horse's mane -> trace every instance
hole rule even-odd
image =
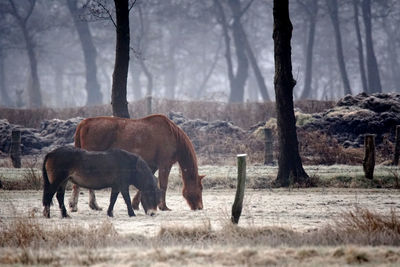
[[[198,172],[197,159],[193,144],[192,143],[186,133],[178,126],[169,119],[165,117],[168,125],[171,131],[174,135],[176,139],[177,145],[177,156],[178,162],[183,172],[186,169],[190,171],[191,169],[197,176]]]

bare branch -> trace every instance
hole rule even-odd
[[[113,18],[111,13],[100,1],[96,1],[99,6],[104,10],[114,25],[116,28],[117,26],[117,25]]]
[[[250,0],[246,6],[241,10],[239,17],[240,18],[245,14],[250,7],[254,1],[255,0]]]
[[[130,11],[136,3],[137,1],[138,0],[134,0],[131,5],[128,9]]]

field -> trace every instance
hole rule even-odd
[[[360,186],[362,170],[358,167],[336,165],[330,167],[306,166],[309,175],[320,177],[320,184],[340,182],[339,187],[323,186],[307,189],[274,189],[264,185],[275,176],[276,167],[250,165],[247,171],[248,178],[243,210],[238,226],[230,225],[230,211],[234,196],[236,170],[234,166],[202,166],[199,172],[208,176],[204,179],[205,188],[203,192],[204,211],[191,211],[181,195],[181,186],[178,169],[174,168],[171,174],[170,186],[167,195],[167,204],[173,211],[159,211],[155,217],[146,216],[142,210],[136,211],[137,217],[128,217],[126,207],[121,196],[117,201],[113,218],[107,218],[105,210],[108,205],[110,191],[106,190],[97,191],[97,199],[103,211],[89,210],[87,190],[82,190],[77,213],[70,213],[71,219],[61,219],[56,199],[51,209],[51,219],[42,218],[41,190],[0,190],[0,264],[69,265],[138,265],[142,266],[211,265],[273,265],[342,266],[348,264],[364,264],[372,266],[398,266],[400,262],[400,224],[397,212],[400,207],[400,191],[396,189],[376,189],[369,185]],[[29,173],[38,173],[37,169],[23,169],[18,171],[1,167],[0,177],[5,187],[17,180],[27,179]],[[375,183],[397,176],[397,168],[378,166]],[[70,194],[68,190],[66,204]],[[349,181],[342,177],[350,177]]]

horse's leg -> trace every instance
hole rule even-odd
[[[172,165],[170,165],[168,166],[159,168],[159,186],[161,190],[161,200],[158,206],[160,210],[166,211],[169,210],[171,210],[167,207],[166,202],[166,192],[168,185],[168,179]]]
[[[113,217],[113,210],[117,197],[119,193],[119,189],[115,188],[112,188],[110,199],[110,203],[107,211],[107,215],[110,217]]]
[[[121,192],[122,195],[127,206],[128,211],[128,215],[131,216],[129,217],[136,216],[132,207],[129,193],[129,188],[127,187],[128,188],[124,188]]]
[[[72,192],[71,196],[69,200],[69,205],[71,212],[77,212],[78,209],[77,208],[78,201],[80,189],[79,185],[73,184],[72,188]]]
[[[56,197],[58,201],[60,210],[61,210],[61,214],[63,218],[66,218],[70,216],[67,213],[64,203],[65,188],[67,183],[67,180],[64,182],[58,187]]]
[[[141,194],[140,190],[138,190],[135,195],[133,199],[132,200],[132,206],[134,210],[139,210],[139,206],[141,199]],[[157,170],[157,168],[152,168],[152,170],[153,176],[154,174]]]
[[[89,207],[94,210],[99,210],[99,211],[103,209],[99,207],[96,201],[96,199],[95,195],[94,190],[89,189]]]
[[[140,193],[139,189],[132,200],[132,206],[134,210],[139,210],[139,204],[141,200],[141,191]]]

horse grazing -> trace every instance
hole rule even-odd
[[[68,216],[64,203],[65,187],[69,179],[74,183],[85,188],[96,189],[101,189],[111,187],[111,195],[107,215],[113,218],[113,207],[120,191],[127,206],[129,216],[135,216],[130,200],[129,189],[129,185],[133,185],[142,191],[141,201],[146,214],[150,215],[154,215],[160,199],[160,190],[157,185],[157,181],[145,161],[136,155],[120,149],[113,149],[103,152],[90,152],[82,149],[71,147],[61,147],[52,151],[45,156],[42,169],[44,182],[43,201],[43,216],[50,218],[50,205],[55,192],[63,218]]]
[[[162,210],[169,210],[166,204],[166,193],[168,182],[168,178],[172,165],[177,162],[179,163],[182,175],[183,183],[183,195],[192,210],[198,210],[203,208],[202,197],[202,184],[201,180],[204,176],[199,175],[196,155],[192,144],[186,133],[164,115],[151,115],[140,119],[131,119],[112,117],[102,117],[88,118],[82,121],[77,127],[75,135],[75,146],[91,151],[103,151],[112,148],[120,148],[139,155],[146,161],[153,173],[159,170],[159,184],[162,194],[161,201],[158,207]],[[76,211],[79,193],[79,186],[73,186],[74,191],[70,200],[70,206],[72,211]],[[94,192],[90,191],[89,206],[93,209],[100,209],[96,202]],[[140,190],[132,201],[133,208],[138,208],[140,196]]]

